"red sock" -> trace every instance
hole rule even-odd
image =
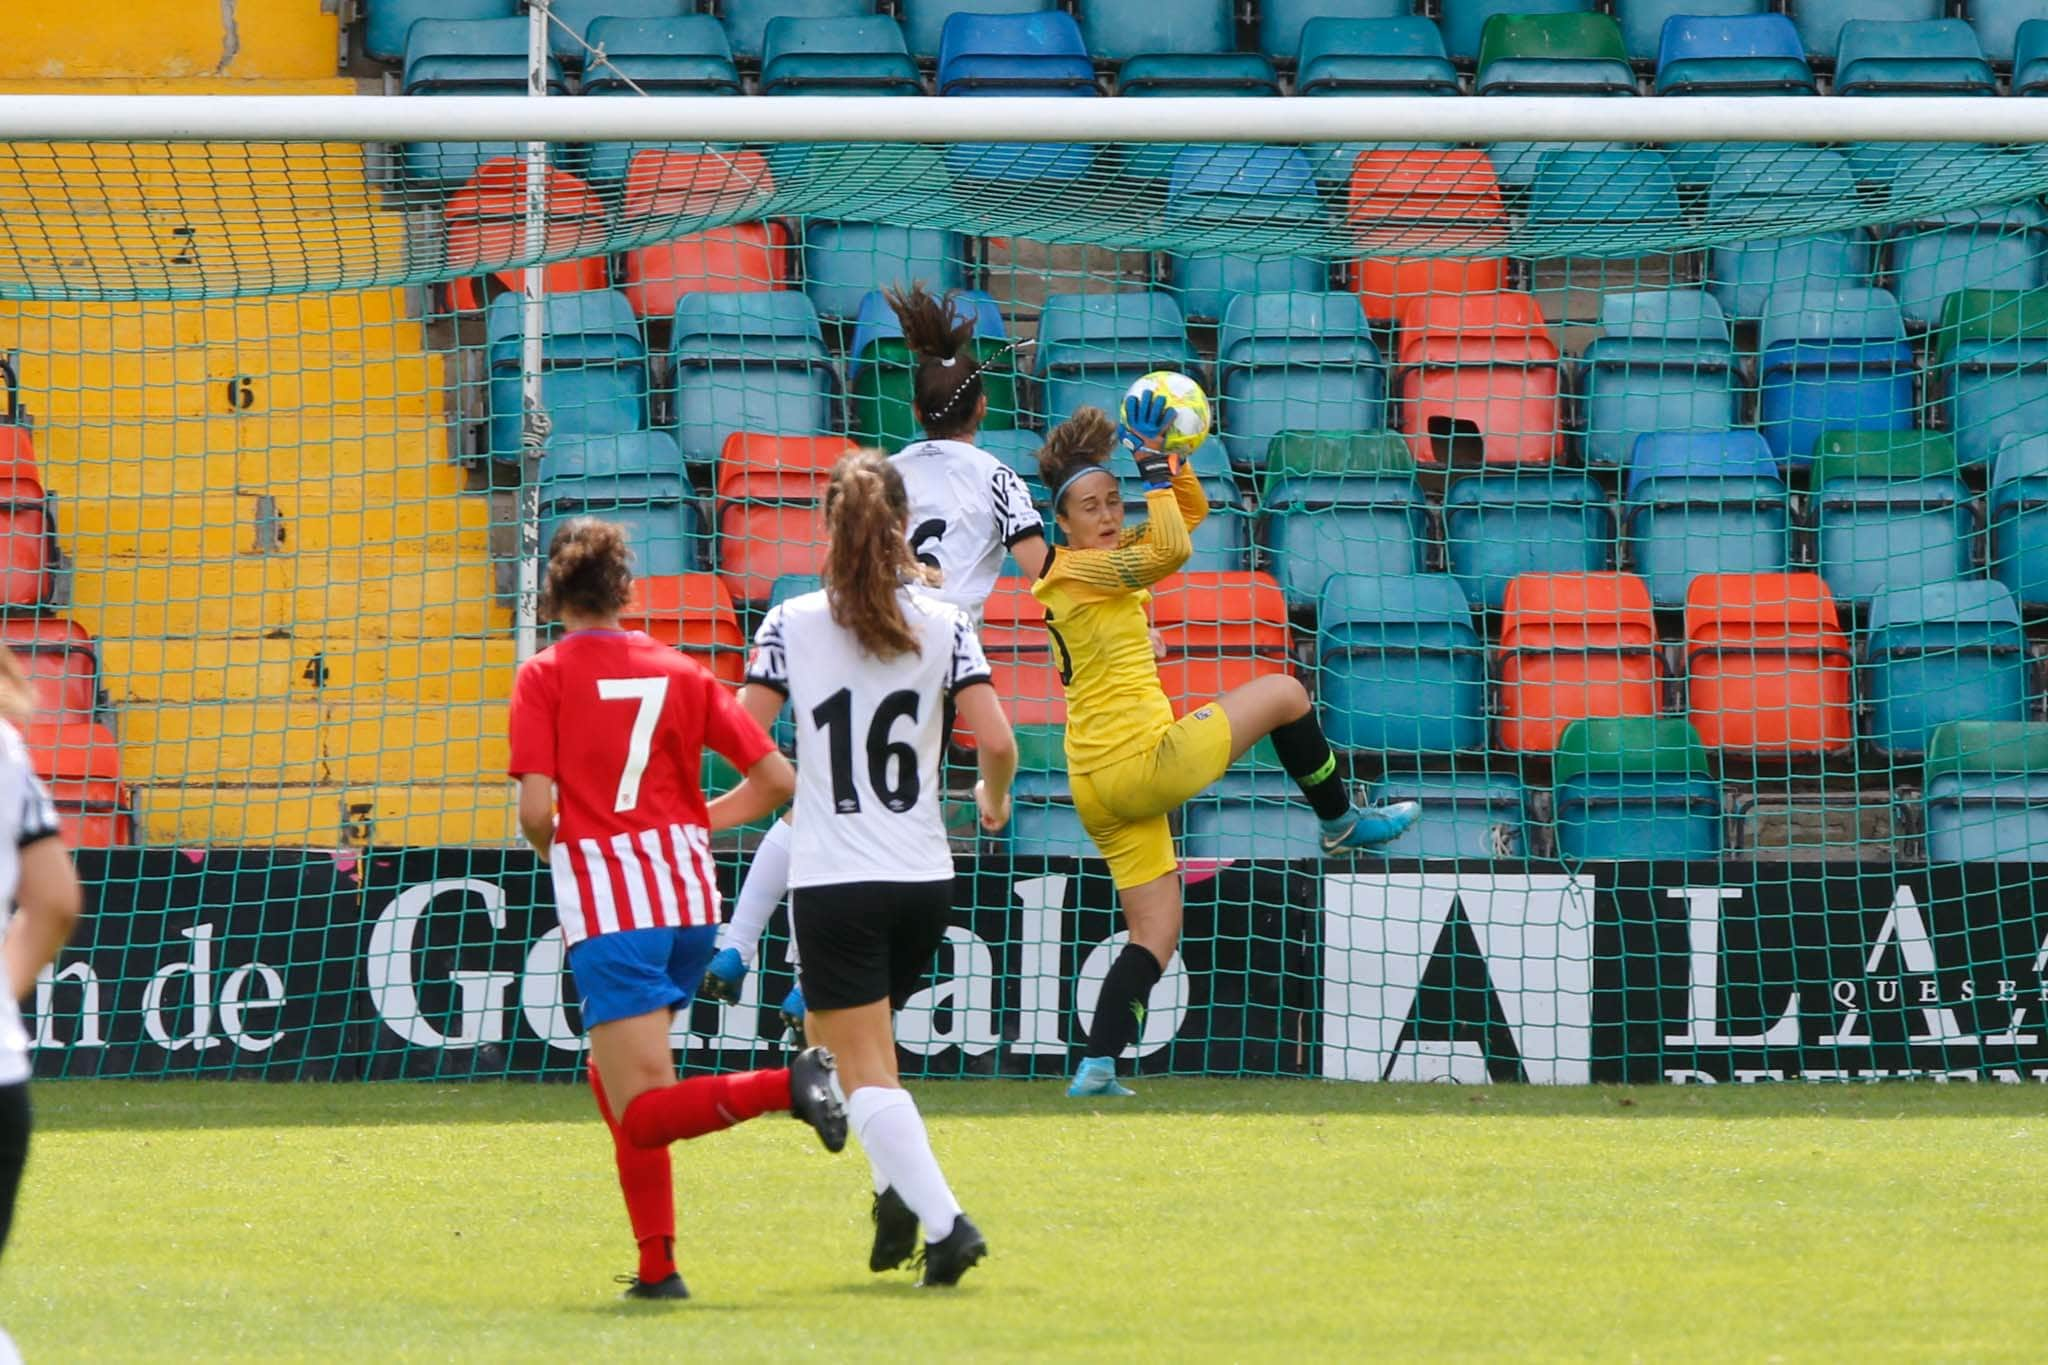
[[[676,1271],[673,1255],[675,1224],[673,1185],[669,1152],[666,1146],[642,1147],[630,1141],[612,1112],[595,1065],[588,1067],[589,1083],[614,1142],[615,1162],[632,1229],[639,1247],[639,1278],[644,1282],[658,1282]]]
[[[628,1105],[620,1125],[627,1139],[640,1147],[653,1148],[725,1129],[769,1111],[788,1111],[791,1101],[789,1073],[786,1068],[725,1075],[695,1077],[640,1094]]]

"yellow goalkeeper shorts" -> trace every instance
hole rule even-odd
[[[1230,765],[1232,741],[1230,725],[1221,707],[1213,700],[1169,726],[1154,745],[1087,774],[1071,776],[1070,786],[1079,819],[1107,863],[1118,889],[1136,887],[1176,871],[1177,859],[1167,816],[1216,781]]]

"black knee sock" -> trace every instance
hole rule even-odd
[[[1163,966],[1149,950],[1136,944],[1127,944],[1110,968],[1103,985],[1089,1033],[1085,1056],[1117,1058],[1139,1035],[1150,992],[1161,978]]]
[[[1345,784],[1338,774],[1336,760],[1312,712],[1275,729],[1270,737],[1283,768],[1298,784],[1321,820],[1331,820],[1346,813],[1351,804]]]

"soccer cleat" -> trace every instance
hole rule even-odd
[[[830,1051],[821,1047],[810,1047],[799,1053],[790,1064],[791,1109],[793,1116],[813,1127],[828,1152],[837,1153],[844,1149],[848,1135],[848,1124],[845,1104],[836,1081],[836,1060]]]
[[[1357,806],[1337,818],[1321,823],[1321,845],[1324,853],[1332,855],[1381,845],[1397,837],[1413,825],[1420,812],[1420,804],[1413,800]]]
[[[780,1014],[785,1025],[790,1031],[798,1046],[802,1045],[806,1035],[804,1026],[807,1010],[805,1001],[800,987],[792,987],[780,1005]]]
[[[627,1288],[622,1295],[623,1299],[647,1301],[685,1300],[691,1297],[679,1273],[672,1272],[662,1280],[653,1282],[644,1281],[633,1275],[623,1275],[615,1277],[616,1282],[626,1284]]]
[[[879,1273],[898,1268],[911,1258],[917,1249],[918,1219],[892,1187],[875,1195],[871,1213],[875,1229],[869,1264],[871,1271]]]
[[[1066,1093],[1073,1098],[1096,1096],[1117,1097],[1131,1097],[1136,1093],[1118,1082],[1113,1059],[1105,1057],[1088,1057],[1081,1062]]]
[[[918,1282],[920,1287],[942,1287],[956,1285],[964,1273],[987,1255],[987,1243],[973,1223],[963,1213],[956,1215],[954,1226],[944,1239],[924,1244],[921,1255],[922,1273]]]
[[[749,968],[735,948],[728,947],[718,951],[709,963],[698,991],[700,997],[726,1004],[737,1003]]]

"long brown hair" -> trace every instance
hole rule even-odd
[[[1107,413],[1099,407],[1084,406],[1049,432],[1036,457],[1042,481],[1055,497],[1054,512],[1058,513],[1059,495],[1070,478],[1089,467],[1105,467],[1115,444],[1115,427]]]
[[[544,616],[558,616],[564,607],[586,616],[609,616],[623,610],[630,600],[632,584],[629,548],[623,527],[594,517],[576,517],[559,526],[551,541],[540,606]]]
[[[853,633],[865,652],[883,661],[920,650],[920,642],[903,613],[897,590],[904,582],[931,583],[935,576],[916,561],[904,536],[910,506],[902,476],[879,450],[857,450],[842,457],[833,468],[825,499],[825,519],[829,541],[821,573],[834,622]]]
[[[914,354],[913,397],[919,420],[930,439],[947,439],[970,435],[978,425],[977,413],[984,394],[981,363],[973,352],[976,322],[973,309],[956,312],[957,290],[937,296],[921,282],[913,282],[907,289],[891,286],[884,294],[901,327],[904,339]]]

